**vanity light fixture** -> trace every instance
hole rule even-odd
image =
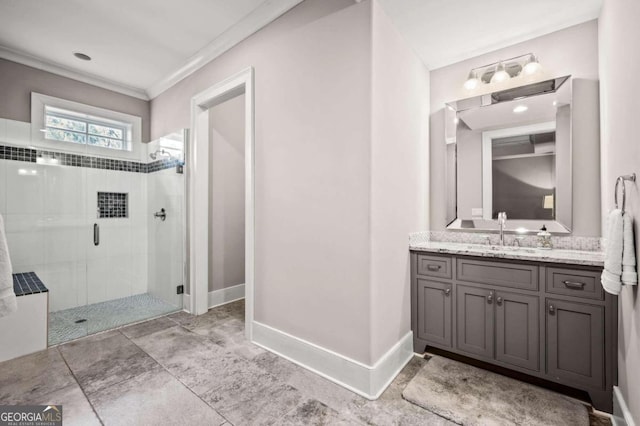
[[[541,66],[535,54],[530,54],[524,67],[522,72],[527,75],[533,75],[540,71],[541,70]]]
[[[501,61],[497,66],[495,71],[490,81],[492,83],[499,83],[510,79],[511,75],[505,70],[505,66]]]
[[[527,54],[504,60],[502,60],[486,65],[471,69],[464,84],[464,88],[469,91],[473,91],[481,86],[485,84],[500,84],[512,78],[521,77],[531,77],[541,72],[542,68],[537,56],[531,52]]]
[[[528,110],[528,107],[525,105],[517,105],[513,110],[514,113],[522,113]]]
[[[470,90],[472,90],[479,86],[481,83],[480,79],[478,77],[477,72],[472,70],[469,74],[467,81],[464,84],[465,89]]]

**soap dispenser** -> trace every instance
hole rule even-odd
[[[547,231],[547,229],[545,225],[543,225],[537,235],[538,239],[538,248],[543,249],[550,250],[554,247],[553,246],[551,238],[551,233]]]

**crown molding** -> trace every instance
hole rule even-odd
[[[242,41],[258,31],[304,0],[266,0],[250,13],[187,60],[185,64],[147,88],[146,93],[149,98],[153,99],[174,85],[192,74]]]
[[[14,49],[0,46],[0,58],[52,73],[61,76],[89,84],[129,96],[148,101],[149,97],[143,89],[127,86],[107,79],[101,78],[91,74],[77,71],[51,61],[45,60]]]
[[[15,49],[8,48],[0,45],[0,58],[15,62],[92,85],[147,101],[156,97],[180,81],[189,76],[245,39],[258,31],[304,0],[265,0],[263,3],[242,19],[195,54],[186,60],[185,64],[179,67],[146,89],[128,86],[121,83],[70,68],[52,61],[46,60]]]

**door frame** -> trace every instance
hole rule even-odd
[[[252,340],[254,310],[255,214],[255,124],[254,71],[253,67],[248,67],[201,92],[194,96],[191,101],[191,138],[190,165],[187,169],[190,183],[189,206],[189,246],[190,312],[196,316],[208,312],[208,281],[209,251],[208,241],[209,229],[209,151],[210,145],[209,108],[245,93],[245,314],[245,334],[248,340]]]

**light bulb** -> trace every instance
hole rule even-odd
[[[531,54],[528,59],[523,69],[523,73],[526,75],[532,75],[538,73],[541,69],[542,68],[539,62],[537,57],[533,54]]]
[[[471,71],[466,82],[464,84],[465,89],[469,90],[473,90],[478,87],[479,83],[480,85],[480,80],[478,79],[477,74],[475,71]]]
[[[528,107],[524,105],[517,105],[513,110],[514,113],[520,113],[524,112],[528,110]]]
[[[507,80],[511,78],[511,77],[506,71],[503,63],[499,63],[494,74],[491,79],[491,83],[499,83]]]

